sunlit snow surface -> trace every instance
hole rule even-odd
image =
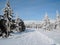
[[[59,36],[60,38],[60,34],[59,31],[45,31],[42,29],[27,29],[25,32],[19,33],[16,32],[10,35],[13,35],[8,38],[0,38],[0,45],[59,45],[60,40]],[[58,37],[55,37],[56,36]]]

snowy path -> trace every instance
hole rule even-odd
[[[9,38],[7,39],[0,39],[0,45],[54,45],[54,41],[46,36],[46,35],[43,34],[38,31],[34,30],[34,31],[31,30],[30,32],[26,32],[22,34],[15,34],[14,37],[13,36],[10,40]]]

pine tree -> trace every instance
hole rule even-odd
[[[50,24],[50,20],[46,12],[44,22],[45,27],[47,24]]]
[[[45,14],[43,26],[44,29],[49,30],[50,30],[50,20],[46,12]]]
[[[4,19],[8,21],[6,23],[7,33],[7,37],[9,32],[10,32],[10,28],[12,20],[12,16],[13,18],[12,13],[13,15],[12,10],[10,6],[9,0],[7,0],[6,7],[4,9]]]
[[[19,32],[21,32],[25,30],[25,26],[23,20],[19,18],[17,17],[19,16],[16,16],[16,20],[15,20],[17,28],[16,26],[16,30]]]
[[[58,11],[56,11],[56,20],[55,24],[56,28],[60,28],[60,16]]]

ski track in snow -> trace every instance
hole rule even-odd
[[[30,30],[30,32],[28,31],[21,34],[17,34],[7,39],[0,39],[0,45],[58,45],[60,44],[55,44],[54,40],[53,40],[47,36],[38,31],[35,30],[35,31]]]

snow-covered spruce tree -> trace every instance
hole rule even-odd
[[[44,22],[45,25],[50,24],[50,20],[46,12]]]
[[[10,6],[9,0],[8,0],[6,4],[6,7],[4,9],[4,19],[6,20],[6,24],[7,32],[7,38],[9,33],[10,32],[10,28],[12,19],[12,13],[13,15],[12,10]]]
[[[50,20],[47,14],[47,12],[45,15],[43,27],[44,29],[48,29],[49,31]]]
[[[56,18],[55,25],[55,29],[59,29],[60,27],[60,16],[58,11],[56,11]]]
[[[25,25],[22,19],[18,18],[17,17],[15,23],[16,21],[16,27],[17,25],[16,30],[19,32],[21,32],[25,30]]]
[[[25,31],[25,25],[22,19],[20,19],[19,26],[22,28],[19,28],[20,32]]]

